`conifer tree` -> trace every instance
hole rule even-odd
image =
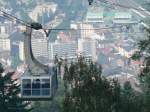
[[[118,105],[115,97],[118,97],[118,93],[120,95],[120,86],[117,87],[118,83],[110,82],[101,76],[101,67],[98,66],[92,62],[88,63],[84,61],[86,60],[82,57],[78,57],[78,62],[70,64],[66,72],[68,74],[65,76],[71,77],[64,80],[69,80],[71,84],[72,85],[70,90],[65,95],[65,97],[63,103],[63,112],[114,112],[121,112],[119,111],[120,110],[116,111],[117,106],[113,106],[116,104]],[[116,93],[115,91],[116,89]]]
[[[144,99],[143,97],[144,101],[143,101],[144,103],[143,112],[149,112],[150,110],[150,28],[148,28],[147,31],[147,36],[142,40],[138,43],[139,52],[138,50],[132,57],[135,61],[136,60],[138,59],[143,61],[143,65],[140,66],[141,70],[142,68],[140,75],[139,74],[141,85],[141,90],[142,88]]]
[[[129,81],[125,82],[125,83],[122,89],[121,96],[121,108],[122,112],[143,112],[143,100],[141,94],[133,89],[131,85],[130,81]]]
[[[20,99],[18,95],[19,95],[20,91],[20,86],[17,82],[17,80],[13,80],[12,77],[12,75],[15,73],[11,72],[7,73],[5,75],[4,70],[1,63],[0,66],[0,112],[30,112],[28,111],[33,110],[26,107],[30,104],[27,102],[25,102]]]

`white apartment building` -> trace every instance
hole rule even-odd
[[[32,42],[32,47],[33,55],[36,57],[43,57],[48,58],[48,51],[47,53],[48,49],[48,42],[44,32],[42,31],[33,31],[32,35],[31,44]]]
[[[95,32],[94,29],[93,25],[86,23],[80,23],[80,29],[84,29],[82,30],[80,30],[81,38],[88,38]]]
[[[25,57],[24,56],[24,42],[20,41],[22,42],[19,42],[19,57],[21,61],[24,61]]]
[[[113,23],[116,24],[134,24],[138,22],[134,20],[132,18],[132,13],[130,12],[116,12],[113,19]]]
[[[10,51],[11,47],[10,46],[10,39],[8,37],[10,36],[8,34],[2,33],[0,35],[0,50],[4,51],[2,50],[6,51]]]
[[[50,60],[54,60],[56,55],[59,57],[57,58],[63,58],[64,59],[65,58],[70,59],[76,57],[77,51],[77,42],[73,41],[69,42],[61,42],[49,43],[48,49],[49,57]]]
[[[0,33],[6,33],[6,29],[5,26],[1,26],[0,29]]]
[[[79,39],[78,42],[74,41],[68,42],[61,42],[49,43],[48,49],[49,57],[50,60],[54,60],[54,59],[57,54],[58,58],[64,58],[62,59],[66,58],[71,61],[76,60],[78,54],[79,56],[80,54],[85,57],[92,59],[94,61],[96,61],[97,58],[96,53],[96,41],[91,39]]]
[[[79,39],[78,42],[78,51],[81,52],[82,55],[86,57],[87,56],[91,56],[93,61],[96,61],[97,60],[96,51],[96,41],[91,39]]]
[[[0,33],[4,33],[9,34],[12,32],[13,28],[13,23],[9,21],[5,21],[4,23],[0,23]]]
[[[45,39],[32,39],[32,47],[33,55],[36,57],[43,57],[48,58],[48,55],[47,50],[48,52],[47,47],[47,40]]]

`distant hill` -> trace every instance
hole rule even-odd
[[[84,12],[86,10],[87,6],[87,0],[0,0],[0,6],[4,8],[5,9],[6,9],[10,10],[11,14],[15,15],[21,19],[25,20],[29,20],[30,18],[28,16],[29,11],[31,11],[38,5],[43,4],[47,4],[49,2],[53,2],[57,4],[58,5],[58,9],[63,12],[66,13],[67,17],[67,18],[72,19],[76,19],[76,18],[82,10]]]

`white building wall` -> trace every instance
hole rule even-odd
[[[20,42],[19,45],[19,57],[21,61],[24,61],[25,57],[24,56],[24,42]]]
[[[82,30],[81,31],[81,38],[88,38],[95,32],[94,29],[93,25],[86,23],[81,23],[80,25],[80,29],[84,29]],[[89,30],[88,31],[88,29],[89,29]],[[93,29],[93,30],[92,31],[92,29]]]
[[[48,58],[48,41],[46,36],[43,30],[40,30],[36,31],[38,30],[34,30],[33,29],[31,42],[32,46],[32,51],[34,56],[37,57],[41,57]]]
[[[92,60],[95,61],[97,59],[96,56],[96,41],[91,39],[79,39],[78,42],[78,50],[82,55],[86,57],[87,56],[92,56]]]
[[[56,54],[59,58],[68,58],[75,57],[77,52],[77,42],[73,42],[75,41],[71,42],[60,42],[50,43],[49,46],[48,50],[49,54],[49,58],[52,60],[54,60]]]
[[[10,36],[8,34],[2,33],[0,35],[0,50],[5,50],[10,51],[11,47],[10,46],[10,39],[8,37]]]
[[[6,29],[5,26],[1,26],[0,29],[1,33],[6,33]]]
[[[36,57],[43,57],[48,58],[48,52],[46,51],[48,51],[47,47],[48,48],[47,44],[47,40],[44,38],[38,39],[40,38],[36,39],[37,38],[33,39],[32,40],[32,47],[33,55]]]

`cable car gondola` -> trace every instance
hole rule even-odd
[[[21,98],[24,100],[48,100],[52,99],[55,94],[55,93],[57,89],[58,84],[57,83],[57,70],[55,65],[49,66],[41,64],[38,60],[36,60],[33,54],[32,49],[31,41],[32,33],[32,29],[38,30],[43,28],[42,27],[39,23],[32,23],[31,26],[32,27],[26,26],[26,28],[24,42],[24,47],[25,61],[27,65],[27,69],[26,70],[22,76],[20,80],[21,80]]]

